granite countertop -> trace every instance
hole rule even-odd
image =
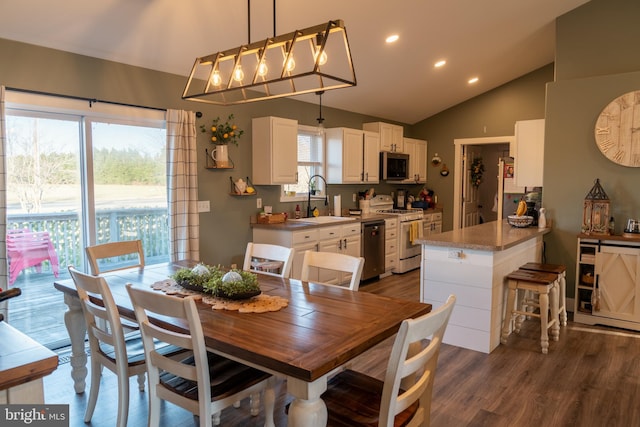
[[[505,219],[500,224],[496,221],[437,234],[430,235],[416,241],[424,245],[472,249],[488,251],[499,251],[504,250],[530,239],[543,235],[550,232],[551,228],[539,229],[536,227],[518,228],[510,226]]]
[[[344,225],[354,223],[360,223],[375,220],[383,220],[389,218],[393,218],[396,216],[374,213],[369,213],[356,216],[343,217],[345,220],[336,220],[325,223],[307,222],[303,218],[299,220],[288,220],[282,223],[277,223],[271,224],[251,222],[250,226],[253,228],[260,228],[287,231],[294,231],[322,227],[326,227],[338,225]]]

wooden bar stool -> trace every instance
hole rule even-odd
[[[549,345],[548,329],[551,328],[551,336],[555,342],[559,339],[558,293],[557,274],[525,270],[517,270],[506,276],[508,288],[507,304],[501,338],[501,343],[506,344],[510,331],[512,321],[515,317],[515,331],[519,333],[522,322],[526,316],[540,317],[541,327],[541,345],[542,353],[547,354]],[[516,299],[520,291],[530,291],[538,294],[540,313],[535,313],[516,309]],[[549,310],[551,310],[551,319],[549,319]]]
[[[548,264],[529,262],[519,268],[523,270],[527,270],[551,273],[558,275],[559,291],[559,319],[562,326],[567,326],[566,296],[566,268],[564,265],[552,264]]]

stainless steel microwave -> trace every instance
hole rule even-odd
[[[392,152],[380,152],[380,179],[385,180],[404,180],[408,178],[409,158],[408,154]]]

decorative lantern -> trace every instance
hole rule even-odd
[[[610,235],[609,224],[610,201],[597,178],[593,187],[586,196],[584,201],[582,227],[582,233],[587,234],[597,234]]]

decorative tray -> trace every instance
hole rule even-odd
[[[216,297],[234,300],[241,300],[250,298],[262,294],[257,281],[257,274],[239,270],[224,271],[220,266],[213,267],[202,264],[198,264],[197,266],[191,269],[182,269],[172,276],[178,285],[186,289],[211,295]]]

